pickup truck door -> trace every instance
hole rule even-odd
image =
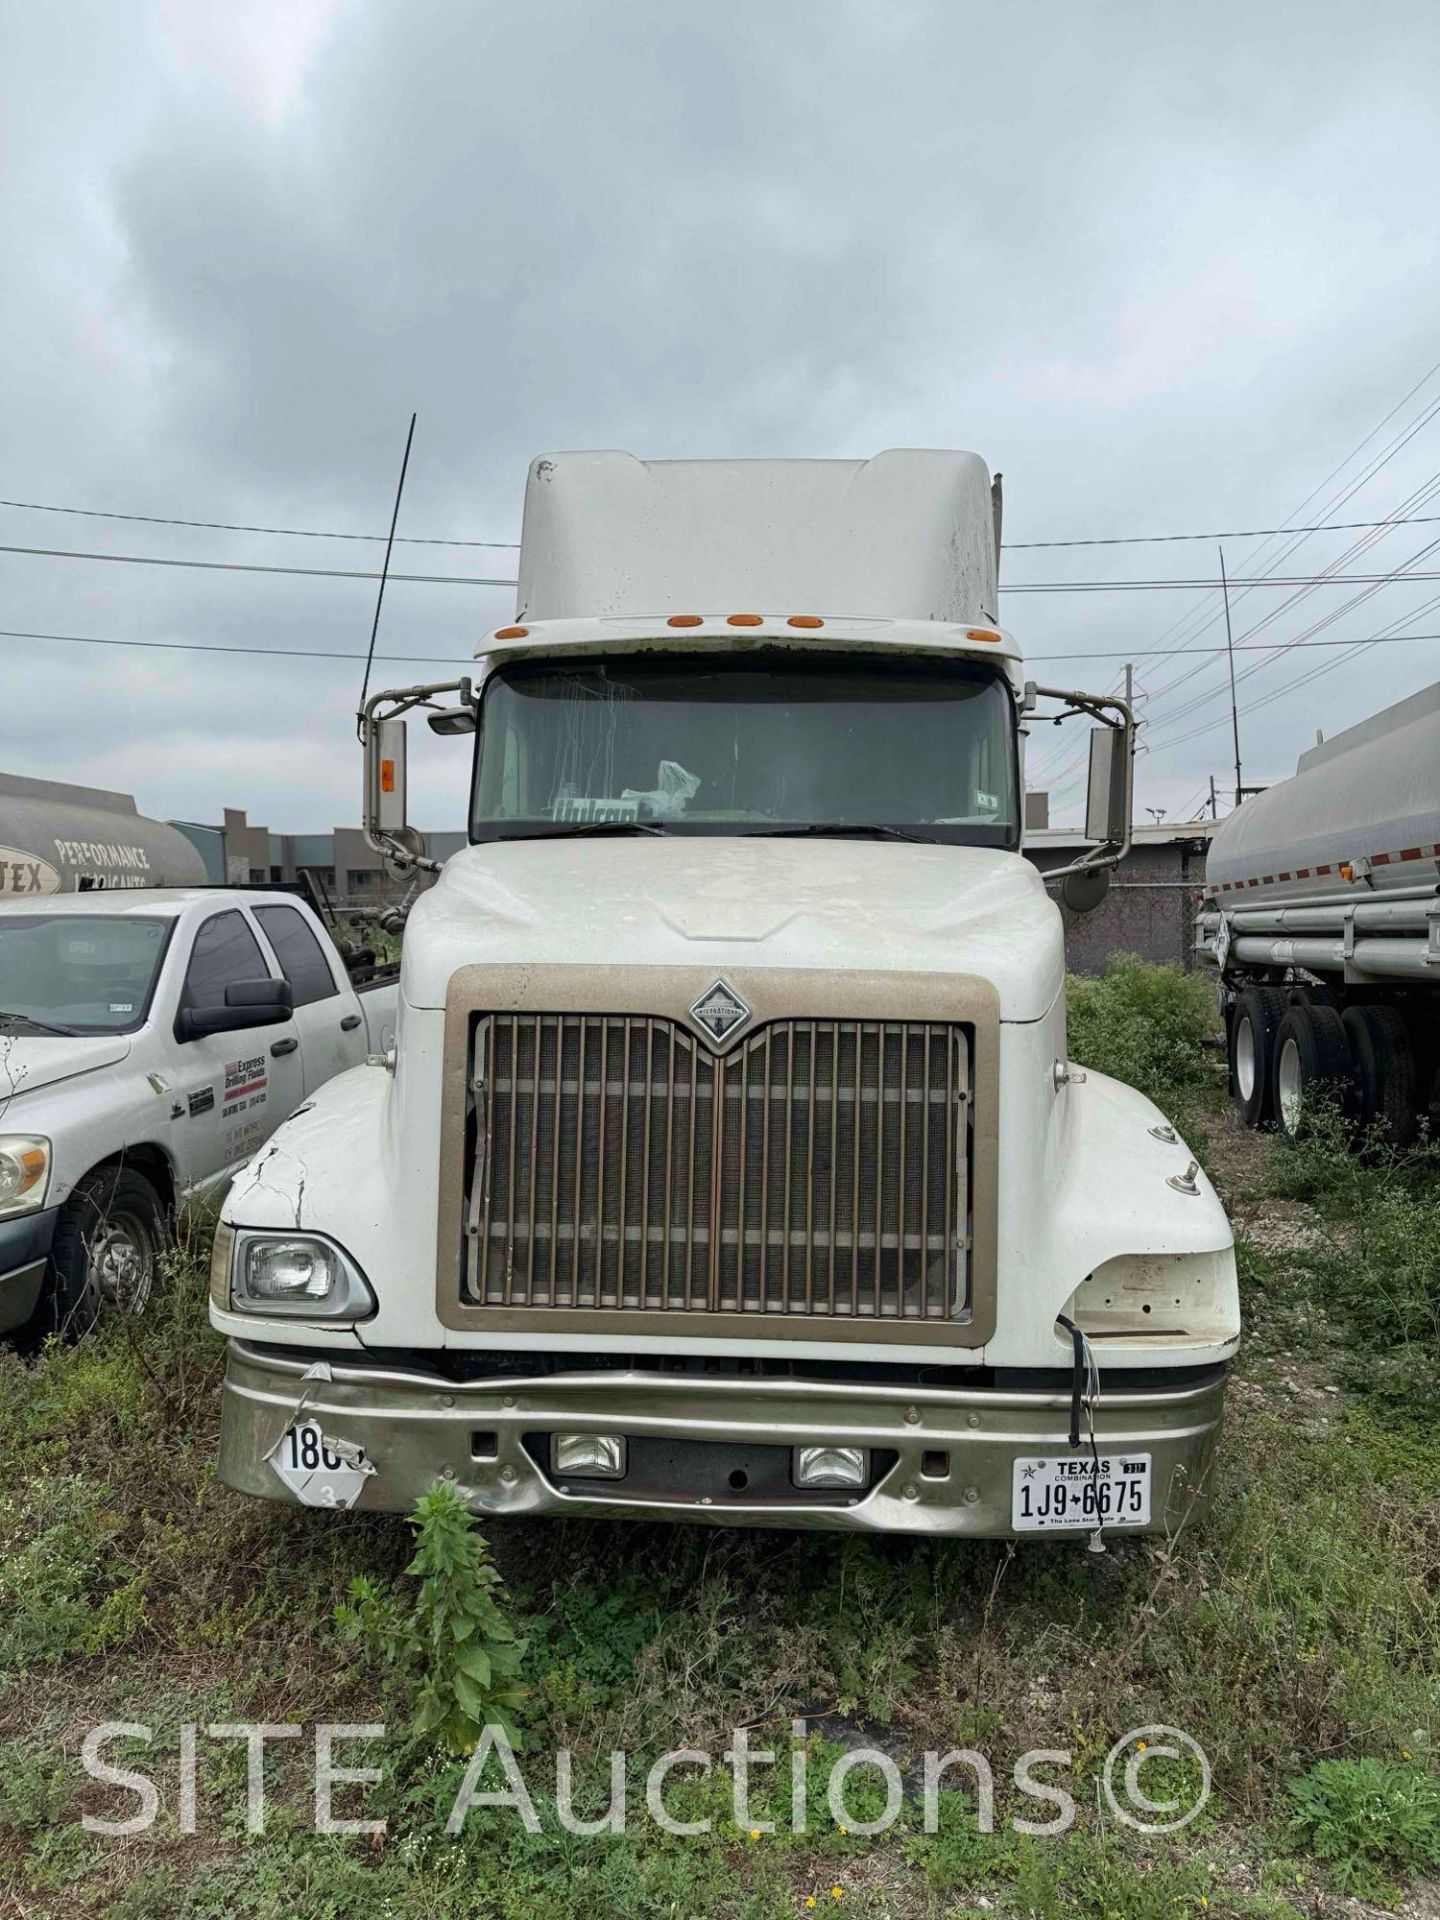
[[[175,1122],[174,1144],[184,1186],[201,1188],[219,1179],[251,1156],[280,1122],[303,1101],[304,1085],[299,1033],[294,1018],[263,1027],[221,1033],[176,1043],[176,1100],[185,1107]],[[234,906],[209,916],[198,926],[186,964],[177,1009],[223,1004],[227,985],[275,976],[245,915]]]
[[[305,1091],[307,1095],[342,1071],[363,1061],[369,1048],[366,1029],[355,992],[342,972],[338,954],[328,936],[322,937],[299,906],[285,901],[256,905],[252,910],[275,955],[281,972],[291,986],[304,1066]]]

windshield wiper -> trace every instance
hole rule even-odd
[[[499,837],[519,841],[545,838],[614,836],[633,834],[662,835],[667,829],[656,823],[633,820],[629,821],[600,821],[569,823],[558,823],[540,830]]]
[[[0,1010],[0,1025],[18,1024],[42,1033],[46,1033],[62,1037],[76,1037],[77,1030],[69,1026],[42,1021],[26,1013]]]
[[[767,827],[746,830],[744,837],[820,837],[892,839],[928,845],[936,844],[926,836],[900,827],[875,823],[836,823],[830,822]]]

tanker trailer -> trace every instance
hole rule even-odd
[[[0,773],[0,899],[102,889],[205,885],[207,876],[202,858],[191,842],[171,825],[140,815],[133,797],[115,792]]]
[[[1292,1141],[1326,1088],[1363,1133],[1401,1147],[1412,1143],[1435,1098],[1440,1034],[1440,689],[1437,683],[1301,754],[1295,775],[1245,801],[1211,837],[1205,892],[1196,925],[1196,956],[1218,969],[1228,1038],[1231,1095],[1247,1125],[1272,1125]]]

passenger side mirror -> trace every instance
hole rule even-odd
[[[1130,703],[1114,695],[1095,695],[1026,684],[1023,712],[1034,712],[1041,698],[1063,702],[1063,712],[1049,717],[1056,723],[1083,714],[1102,722],[1090,734],[1085,838],[1098,844],[1067,866],[1045,872],[1045,884],[1059,887],[1063,904],[1073,912],[1088,912],[1097,908],[1108,892],[1109,870],[1121,862],[1130,849],[1135,724]]]
[[[288,982],[267,978],[232,983],[226,985],[224,1005],[183,1008],[177,1019],[177,1038],[186,1041],[228,1032],[273,1025],[289,1019],[293,1012],[293,993]]]
[[[1117,845],[1128,840],[1130,829],[1130,778],[1131,758],[1125,730],[1103,725],[1092,730],[1090,737],[1086,824],[1086,839]]]

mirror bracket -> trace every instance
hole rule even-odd
[[[1133,767],[1135,740],[1135,723],[1131,703],[1117,695],[1096,695],[1064,689],[1042,687],[1027,681],[1022,711],[1032,711],[1041,698],[1060,701],[1063,709],[1053,717],[1056,725],[1071,717],[1087,715],[1109,731],[1113,740],[1105,745],[1112,763],[1112,799],[1120,803],[1113,807],[1107,833],[1096,848],[1064,866],[1046,871],[1043,876],[1047,885],[1073,875],[1096,874],[1115,867],[1126,857],[1132,845]],[[1096,771],[1096,748],[1101,736],[1092,735],[1091,760],[1092,780]],[[1100,890],[1090,905],[1098,905],[1104,891]]]
[[[402,716],[419,707],[437,709],[431,717],[453,723],[436,731],[459,731],[453,724],[458,709],[438,707],[438,695],[457,695],[459,712],[476,707],[472,679],[468,676],[455,680],[380,691],[367,700],[360,717],[360,736],[364,757],[362,833],[367,845],[385,861],[388,871],[401,877],[416,871],[439,873],[441,863],[425,854],[422,834],[408,823],[386,820],[382,797],[381,762],[385,744],[395,742],[395,723],[402,722]],[[399,758],[403,761],[403,723]]]

